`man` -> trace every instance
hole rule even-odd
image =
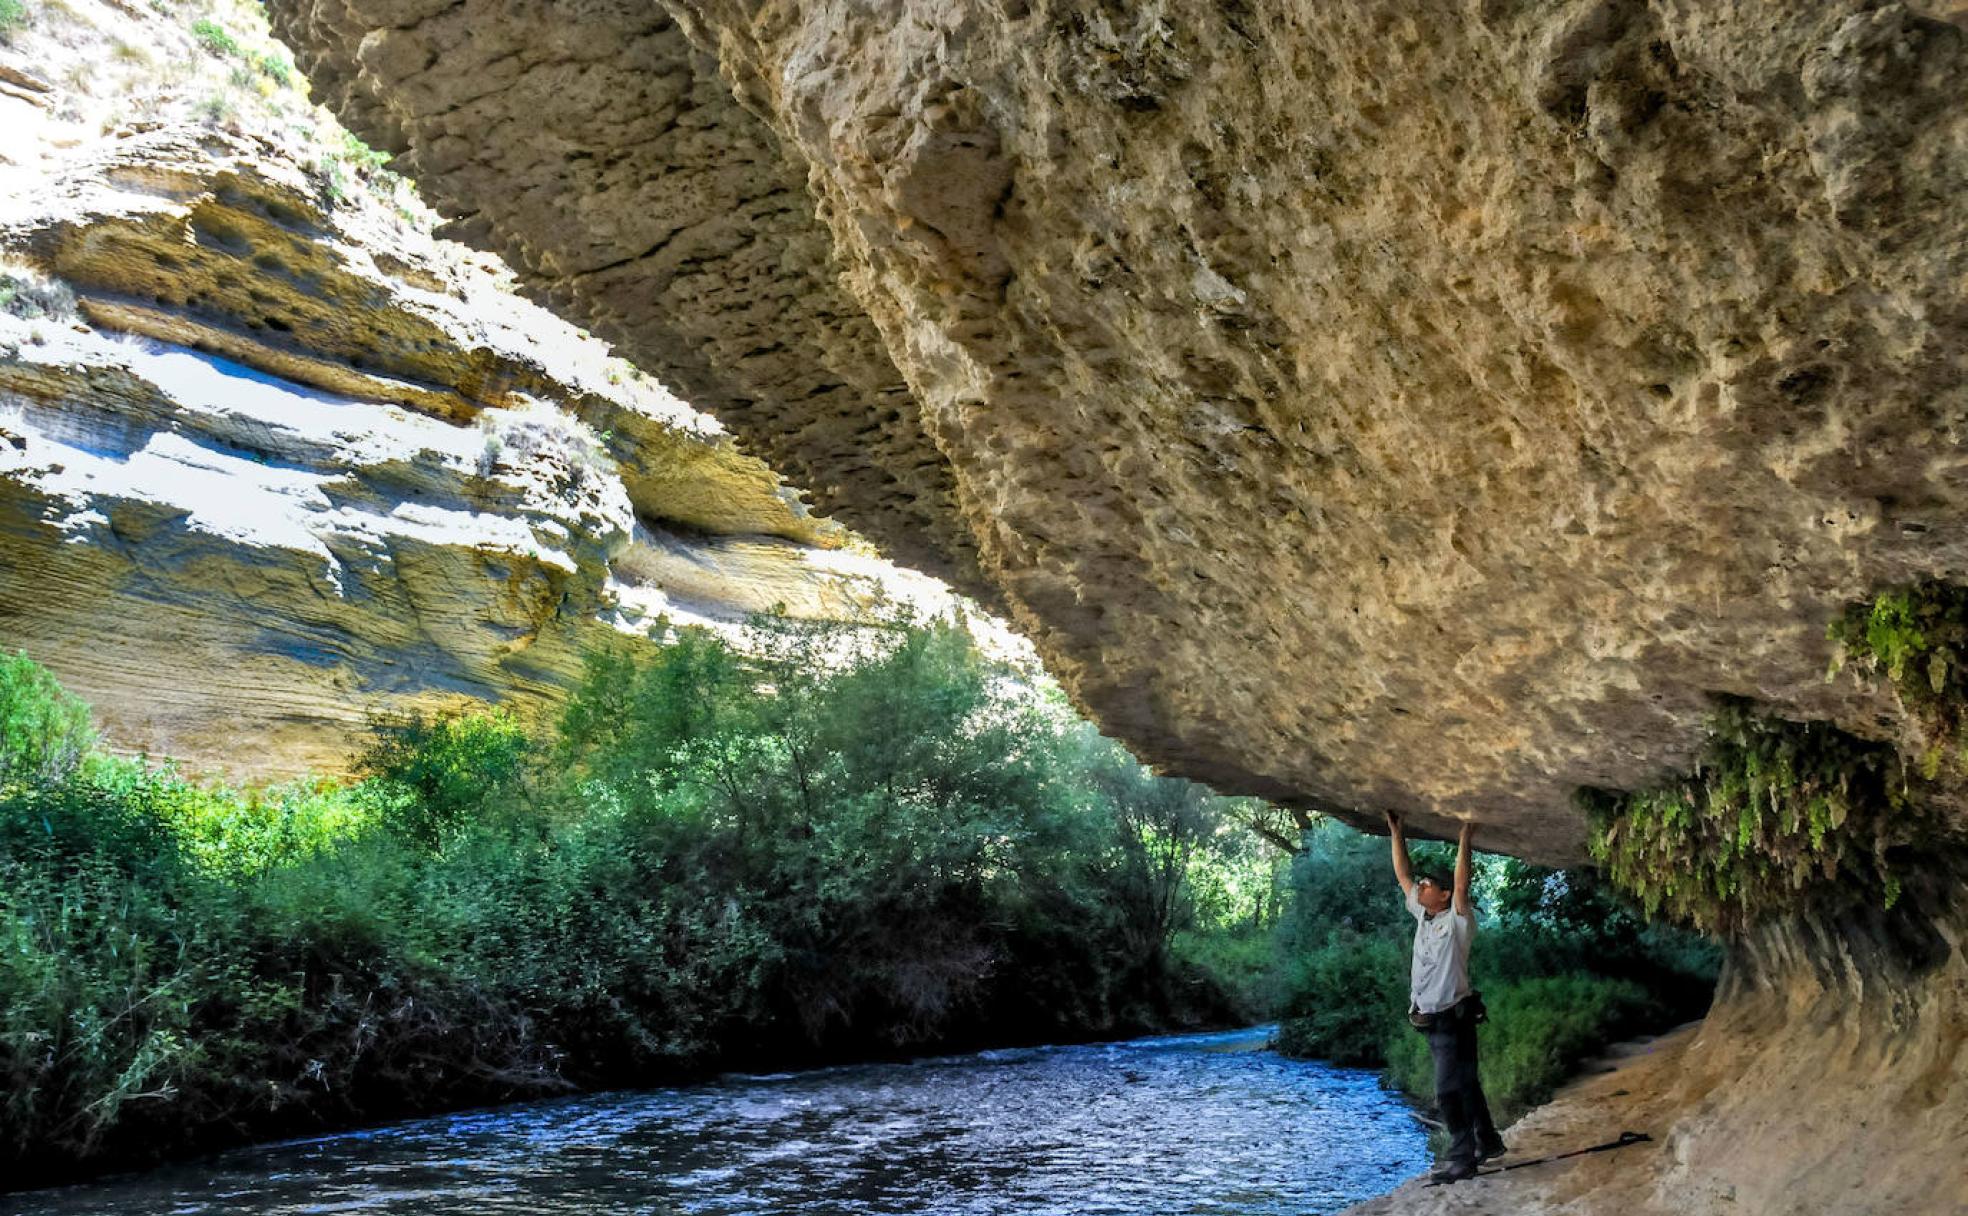
[[[1433,1060],[1436,1098],[1451,1138],[1447,1163],[1431,1175],[1436,1182],[1451,1183],[1475,1176],[1480,1162],[1502,1155],[1507,1149],[1495,1128],[1478,1076],[1475,1006],[1468,977],[1468,955],[1476,924],[1469,901],[1473,823],[1462,824],[1452,889],[1434,873],[1412,874],[1401,819],[1390,812],[1386,815],[1391,837],[1394,868],[1410,913],[1417,919],[1411,968],[1411,1014],[1422,1014]]]

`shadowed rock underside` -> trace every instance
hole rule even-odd
[[[1898,731],[1889,703],[1822,680],[1830,615],[1882,584],[1968,568],[1963,519],[1964,140],[1968,42],[1949,5],[1471,2],[1435,19],[1397,3],[700,3],[276,0],[274,20],[331,106],[418,180],[463,237],[503,253],[535,296],[600,333],[728,423],[831,513],[906,560],[995,588],[1062,678],[1107,727],[1171,770],[1365,820],[1390,807],[1438,829],[1473,815],[1495,848],[1557,862],[1581,855],[1575,787],[1633,788],[1693,755],[1708,693],[1730,693],[1877,736]]]

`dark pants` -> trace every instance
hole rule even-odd
[[[1476,1164],[1479,1146],[1494,1146],[1500,1140],[1478,1077],[1477,1028],[1466,1000],[1440,1014],[1427,1036],[1434,1065],[1434,1077],[1437,1101],[1450,1134],[1449,1161]]]

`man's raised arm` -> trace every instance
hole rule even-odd
[[[1471,845],[1475,824],[1466,821],[1461,826],[1454,877],[1453,906],[1455,914],[1466,917],[1470,915],[1469,889],[1471,880]]]
[[[1397,880],[1405,895],[1412,896],[1414,883],[1411,873],[1402,822],[1398,815],[1388,810],[1386,817],[1390,833],[1393,865]]]

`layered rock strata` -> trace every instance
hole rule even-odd
[[[846,548],[840,527],[813,517],[774,473],[715,424],[610,357],[603,345],[496,287],[494,276],[375,204],[335,198],[320,174],[262,136],[165,122],[123,131],[12,177],[0,220],[11,306],[0,318],[0,645],[27,650],[94,705],[112,742],[249,777],[340,769],[375,715],[448,707],[468,698],[545,711],[578,679],[583,653],[623,633],[642,638],[661,620],[728,628],[777,605],[798,615],[851,618],[934,588]],[[20,305],[44,273],[53,311]]]

